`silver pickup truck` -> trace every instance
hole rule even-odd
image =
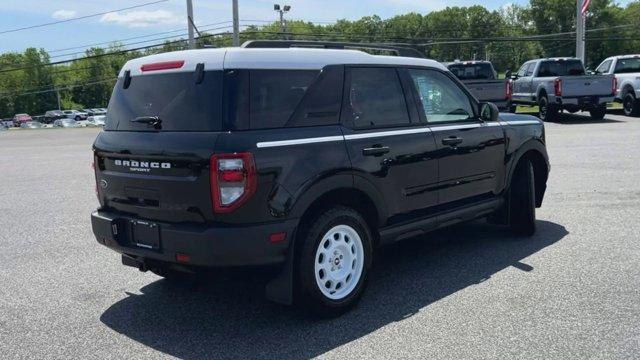
[[[500,109],[509,109],[507,80],[498,80],[496,72],[491,62],[487,61],[456,61],[451,63],[445,63],[445,65],[468,89],[474,97],[480,101],[485,102],[492,102]]]
[[[606,104],[613,101],[616,93],[616,81],[614,75],[585,75],[585,70],[581,60],[573,58],[546,58],[526,61],[517,73],[511,77],[511,103],[515,105],[537,105],[539,109],[539,116],[541,120],[548,121],[556,119],[562,110],[566,110],[570,112],[589,111],[592,118],[601,119],[606,115]]]
[[[606,59],[596,68],[595,73],[611,75],[615,76],[617,83],[617,93],[614,101],[622,103],[625,115],[630,116],[640,116],[640,53],[633,55],[622,55],[610,57]]]

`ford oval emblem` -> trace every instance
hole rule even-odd
[[[106,180],[102,179],[101,181],[100,179],[100,185],[102,189],[107,188],[108,184]]]

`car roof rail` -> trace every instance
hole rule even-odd
[[[334,49],[356,49],[382,50],[392,52],[397,56],[417,58],[425,58],[424,54],[414,48],[389,44],[369,43],[349,42],[316,41],[306,40],[250,40],[243,43],[240,47],[247,48],[311,48]]]

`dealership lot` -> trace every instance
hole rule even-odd
[[[401,357],[430,358],[640,358],[640,119],[611,114],[598,123],[585,116],[565,116],[561,122],[546,124],[551,171],[545,203],[538,213],[538,233],[532,239],[517,239],[498,228],[478,222],[385,248],[378,254],[367,293],[357,310],[330,321],[315,321],[296,310],[266,302],[258,280],[225,275],[206,283],[171,286],[157,276],[121,266],[118,255],[97,244],[91,233],[89,214],[98,205],[94,193],[90,146],[99,129],[7,131],[0,133],[0,350],[11,358],[60,358],[65,357],[120,358],[127,357],[238,358],[313,357],[342,358]]]

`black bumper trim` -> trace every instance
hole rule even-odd
[[[159,222],[160,228],[160,250],[148,249],[137,246],[130,241],[127,226],[132,217],[113,212],[99,211],[92,212],[91,218],[93,231],[98,242],[117,252],[142,261],[146,259],[177,264],[176,254],[184,254],[189,255],[190,261],[187,265],[210,267],[247,266],[279,264],[285,261],[288,247],[299,219],[290,219],[282,221],[260,224],[240,226],[211,227],[195,225],[179,225]],[[269,242],[269,235],[278,232],[286,232],[286,240],[276,243]]]

